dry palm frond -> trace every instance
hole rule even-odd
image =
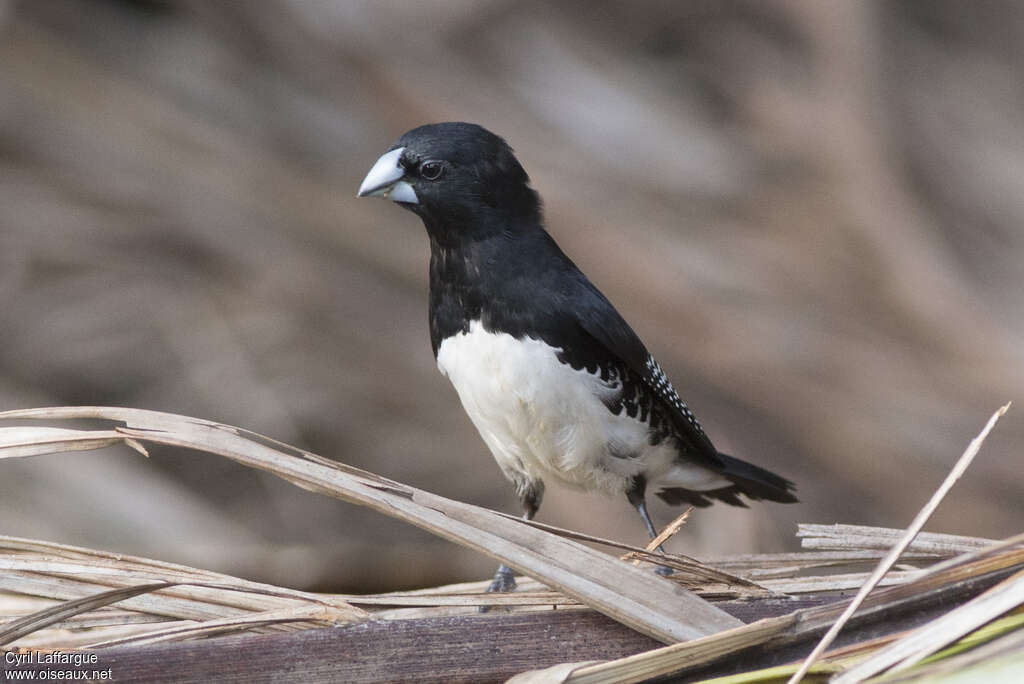
[[[680,673],[714,663],[753,647],[769,645],[778,647],[804,640],[811,635],[821,633],[838,618],[846,607],[846,601],[835,604],[799,610],[781,617],[764,619],[736,629],[689,642],[670,646],[604,663],[581,665],[565,677],[529,680],[549,684],[556,682],[596,684],[617,682],[639,682],[656,677]],[[975,581],[1024,569],[1024,549],[1005,549],[992,555],[978,553],[966,554],[962,563],[933,572],[925,571],[912,580],[878,591],[867,597],[857,618],[911,612],[940,600],[951,601]],[[812,671],[834,673],[844,669],[833,663]],[[770,670],[764,680],[753,678],[748,681],[777,682],[778,671]],[[794,665],[784,671],[784,676],[790,676],[799,666]]]
[[[1,641],[24,647],[96,648],[199,638],[243,631],[293,630],[372,619],[399,620],[475,613],[479,605],[502,606],[510,612],[595,607],[651,635],[693,627],[667,621],[678,605],[653,611],[648,583],[632,587],[633,575],[672,588],[649,572],[577,544],[582,541],[627,551],[627,557],[679,568],[676,582],[704,596],[745,597],[808,593],[818,597],[864,585],[870,578],[865,564],[878,562],[896,540],[907,546],[904,562],[918,565],[887,573],[883,588],[866,596],[856,618],[860,621],[907,615],[939,602],[964,603],[960,608],[917,629],[828,651],[808,672],[857,680],[891,668],[888,679],[925,668],[941,668],[939,657],[966,664],[978,643],[994,655],[1020,644],[1024,614],[993,620],[1024,605],[1024,534],[1000,541],[922,532],[911,544],[905,531],[840,525],[801,525],[800,533],[808,550],[798,553],[747,555],[703,563],[681,556],[665,555],[460,504],[226,426],[164,414],[118,409],[51,409],[0,416],[118,419],[126,426],[96,430],[0,428],[0,458],[111,445],[130,440],[138,451],[144,442],[189,446],[219,454],[277,474],[302,487],[367,505],[504,560],[515,559],[537,579],[523,578],[516,594],[487,594],[485,582],[371,595],[325,595],[277,587],[171,563],[22,538],[0,536],[0,593]],[[841,602],[799,610],[611,662],[567,664],[523,675],[522,682],[624,682],[689,671],[759,647],[801,644],[825,631],[849,607]],[[806,665],[794,664],[724,678],[721,682],[766,682],[792,676]],[[711,607],[688,593],[682,603]],[[994,588],[968,602],[963,602],[989,586]]]
[[[1011,540],[995,544],[989,541],[931,537],[923,542],[924,549],[938,556],[955,548],[968,549],[964,556],[939,563],[934,570],[913,571],[905,576],[906,581],[871,595],[870,591],[911,543],[944,495],[965,470],[999,417],[1009,409],[1008,404],[994,414],[978,437],[972,441],[940,488],[915,519],[909,530],[892,534],[887,530],[819,526],[804,528],[816,538],[826,536],[833,538],[826,547],[846,552],[877,548],[879,538],[888,537],[897,539],[850,603],[801,610],[782,617],[764,620],[716,635],[605,663],[587,665],[566,671],[533,673],[524,682],[638,682],[707,664],[749,648],[770,643],[776,645],[790,643],[829,627],[828,631],[809,657],[792,670],[790,682],[795,682],[809,672],[839,630],[860,606],[860,617],[931,600],[967,579],[989,576],[994,572],[1024,567],[1024,551],[1015,548]],[[975,608],[978,618],[969,623],[973,626],[1024,603],[1016,581],[1007,580],[1007,589],[997,593],[998,599],[982,600],[983,609]],[[920,639],[928,645],[913,641],[907,651],[895,651],[907,663],[950,643],[933,637],[934,632],[926,631]],[[851,539],[843,538],[843,532],[851,532]]]
[[[791,678],[787,684],[797,684],[814,662],[827,648],[863,602],[869,593],[882,579],[913,541],[945,496],[970,465],[985,439],[996,423],[1010,408],[1009,402],[995,412],[981,432],[968,446],[947,477],[904,532],[880,562],[837,621],[833,624],[796,673]]]
[[[798,526],[797,537],[801,538],[801,545],[805,549],[836,551],[869,551],[886,552],[906,534],[906,530],[841,524],[827,525],[805,523]],[[987,547],[996,541],[984,538],[925,532],[919,532],[911,542],[902,556],[915,555],[919,557],[940,558],[949,557]]]
[[[94,407],[69,407],[0,413],[0,419],[78,420],[91,419],[120,422],[125,424],[112,430],[56,430],[52,428],[0,428],[0,457],[37,455],[105,446],[121,441],[134,444],[146,442],[192,448],[225,457],[274,474],[306,489],[362,505],[403,520],[488,555],[641,632],[666,643],[690,639],[738,626],[739,621],[694,595],[653,574],[597,552],[571,540],[564,539],[478,507],[453,501],[289,446],[260,435],[226,425],[163,413],[133,409]]]
[[[122,600],[128,599],[140,594],[167,587],[167,582],[157,582],[109,591],[70,601],[32,613],[24,617],[4,623],[0,631],[0,647],[21,637],[80,613],[97,609]]]
[[[956,641],[998,617],[1024,604],[1024,572],[1019,572],[971,601],[930,622],[851,668],[835,679],[835,684],[853,684],[890,668],[895,672],[907,669],[944,647]]]

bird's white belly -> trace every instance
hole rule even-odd
[[[650,482],[675,469],[678,453],[669,440],[655,446],[649,445],[647,425],[623,413],[615,416],[602,402],[601,397],[617,390],[594,375],[560,362],[556,356],[559,350],[531,337],[518,340],[507,334],[487,332],[478,320],[471,324],[469,331],[445,339],[439,347],[437,358],[439,369],[452,381],[466,411],[505,474],[512,479],[534,481],[549,476],[578,487],[620,493],[629,488],[633,476],[643,471]]]

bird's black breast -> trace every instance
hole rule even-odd
[[[468,330],[471,322],[479,320],[487,332],[508,334],[517,339],[528,337],[541,340],[554,347],[579,347],[582,340],[571,317],[565,316],[565,309],[573,295],[572,284],[567,278],[569,267],[558,258],[562,254],[544,231],[524,235],[522,231],[506,231],[485,239],[454,245],[445,245],[431,240],[429,319],[432,348],[436,356],[442,340]]]
[[[517,339],[533,338],[557,350],[558,361],[598,377],[616,390],[601,397],[611,414],[625,414],[647,425],[652,446],[672,437],[681,450],[715,462],[717,453],[693,416],[630,327],[545,232],[524,238],[520,232],[449,249],[432,242],[430,298],[430,333],[435,358],[442,342],[453,335],[469,332],[471,322],[480,321],[486,332],[507,334]]]

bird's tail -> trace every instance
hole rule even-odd
[[[797,503],[794,483],[760,467],[722,453],[717,453],[721,463],[719,474],[732,482],[730,486],[714,490],[698,491],[675,487],[665,488],[656,494],[669,504],[676,505],[685,503],[699,507],[710,506],[715,499],[735,506],[747,507],[745,503],[737,496],[741,494],[752,500],[764,500],[782,503]]]
[[[794,494],[795,484],[789,480],[757,466],[719,452],[718,456],[724,465],[721,474],[734,483],[739,492],[754,500],[765,500],[783,503],[794,503],[798,501]]]

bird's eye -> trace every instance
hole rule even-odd
[[[439,179],[443,175],[445,167],[443,163],[439,161],[425,161],[420,168],[420,174],[423,179],[431,181]]]

